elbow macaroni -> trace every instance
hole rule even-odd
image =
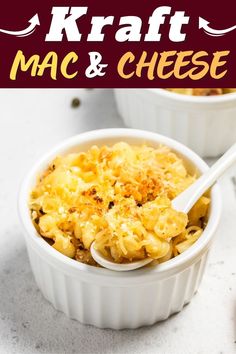
[[[31,194],[30,205],[32,220],[39,234],[51,242],[54,248],[65,255],[83,262],[94,265],[89,250],[91,245],[95,240],[95,247],[106,256],[111,258],[116,262],[125,262],[150,257],[161,262],[165,261],[183,252],[195,242],[201,236],[209,205],[209,199],[205,197],[200,198],[188,215],[174,210],[171,206],[171,200],[194,182],[195,178],[187,172],[181,159],[167,147],[163,146],[153,148],[145,145],[133,147],[121,141],[111,147],[105,146],[99,148],[95,146],[91,147],[87,153],[82,152],[69,154],[55,159],[49,167],[39,179]]]

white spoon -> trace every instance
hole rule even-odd
[[[185,212],[183,213],[188,213],[193,206],[197,201],[216,181],[233,163],[236,159],[236,143],[209,169],[209,170],[198,178],[192,185],[179,195],[172,201],[172,206],[175,210]],[[99,251],[94,248],[94,241],[90,249],[92,256],[97,263],[106,268],[117,271],[127,271],[137,269],[144,266],[153,261],[153,259],[148,258],[134,262],[118,264],[104,257]]]
[[[140,260],[132,262],[126,263],[121,263],[123,264],[113,262],[110,260],[104,257],[102,253],[97,250],[96,250],[94,246],[95,242],[93,242],[90,248],[90,251],[93,258],[97,263],[105,268],[112,270],[119,271],[128,271],[137,269],[142,267],[152,262],[154,260],[150,258],[147,258]]]

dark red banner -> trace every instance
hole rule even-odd
[[[0,87],[5,88],[39,87],[43,88],[88,87],[130,87],[236,87],[236,72],[235,68],[236,56],[235,44],[236,30],[235,3],[231,1],[220,2],[168,0],[164,1],[91,1],[23,1],[13,3],[9,2],[1,5],[0,22]]]

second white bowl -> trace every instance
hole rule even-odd
[[[215,157],[225,152],[236,140],[236,93],[232,93],[219,96],[201,97],[184,95],[175,93],[162,89],[115,89],[115,96],[119,112],[128,127],[148,130],[162,134],[177,140],[192,149],[202,157]]]

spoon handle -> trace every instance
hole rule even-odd
[[[188,188],[178,196],[172,201],[172,207],[177,210],[183,212],[188,213],[193,206],[197,201],[216,181],[225,171],[227,169],[236,161],[236,143],[210,168],[210,169],[200,177]]]

